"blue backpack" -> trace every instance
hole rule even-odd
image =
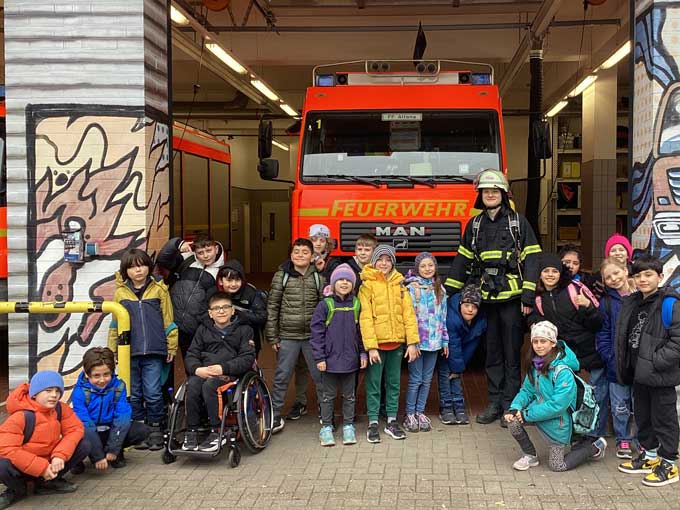
[[[574,432],[581,435],[586,435],[592,433],[595,429],[597,425],[600,408],[595,397],[595,390],[593,386],[586,382],[580,377],[569,367],[565,365],[558,365],[553,372],[553,385],[554,385],[558,374],[563,370],[567,370],[571,372],[576,383],[577,389],[577,396],[575,408],[570,408]]]

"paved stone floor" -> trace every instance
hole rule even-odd
[[[381,444],[372,445],[365,441],[366,417],[359,420],[360,443],[352,446],[319,447],[317,439],[318,424],[312,415],[297,422],[287,422],[286,427],[261,454],[254,456],[244,452],[240,467],[231,470],[224,455],[210,461],[181,458],[174,464],[163,466],[159,452],[129,451],[127,468],[99,474],[90,468],[75,480],[81,485],[75,494],[30,498],[11,508],[100,509],[187,509],[248,508],[253,510],[291,508],[329,509],[333,508],[440,509],[604,509],[631,510],[680,509],[680,484],[654,490],[642,486],[638,475],[624,475],[616,470],[617,460],[611,450],[604,461],[590,463],[568,473],[551,473],[544,464],[527,472],[514,471],[511,465],[520,452],[508,432],[495,423],[491,425],[443,426],[435,419],[433,432],[410,435],[405,441],[394,441],[384,436]],[[543,461],[547,450],[534,429],[529,428]]]

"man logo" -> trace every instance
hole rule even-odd
[[[377,226],[375,229],[375,235],[378,237],[421,237],[426,236],[426,226]]]

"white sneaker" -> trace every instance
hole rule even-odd
[[[535,467],[539,465],[539,460],[537,456],[534,456],[525,454],[518,460],[513,464],[513,469],[521,471],[525,471],[531,468],[531,467]]]

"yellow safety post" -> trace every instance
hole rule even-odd
[[[130,384],[130,321],[128,312],[121,304],[111,301],[104,301],[100,302],[0,302],[0,313],[31,313],[50,314],[73,313],[111,313],[115,316],[117,321],[118,343],[117,355],[118,363],[118,376],[126,383],[129,392]]]

